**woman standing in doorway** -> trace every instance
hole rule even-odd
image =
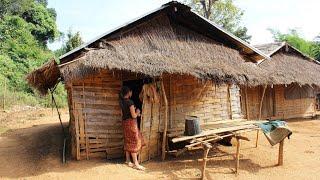
[[[140,111],[140,110],[135,108],[134,102],[130,99],[132,95],[132,91],[128,87],[124,86],[122,88],[119,96],[120,100],[120,106],[122,110],[122,121],[124,137],[124,148],[126,155],[126,164],[139,170],[145,170],[145,168],[139,164],[138,159],[137,160],[138,153],[141,149],[143,145],[143,141],[142,136],[138,128],[137,121],[137,117],[141,116]],[[131,155],[133,162],[134,163],[131,163],[130,156]]]

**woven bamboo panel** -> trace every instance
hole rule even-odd
[[[262,116],[263,119],[267,118],[278,119],[284,119],[304,117],[310,117],[314,115],[315,115],[315,99],[313,98],[291,99],[285,99],[284,92],[284,86],[276,85],[278,86],[274,86],[275,95],[274,100],[274,104],[275,112],[274,116],[270,117]],[[248,88],[248,99],[250,119],[257,119],[259,115],[259,106],[261,98],[261,87],[255,87],[253,88]],[[242,107],[242,110],[245,115],[245,109],[246,108]],[[243,88],[242,87],[242,92],[244,92]],[[242,93],[242,96],[244,96],[244,93]]]
[[[83,159],[97,157],[101,157],[114,158],[123,156],[123,138],[121,122],[121,113],[118,100],[118,96],[122,82],[110,74],[103,70],[101,73],[93,77],[89,77],[80,81],[73,82],[72,87],[73,116],[75,117],[75,124],[71,129],[76,132],[72,134],[77,146],[77,151],[76,156],[78,160]]]
[[[168,97],[169,109],[169,129],[184,129],[185,117],[191,115],[200,117],[201,125],[217,121],[222,121],[232,119],[238,119],[242,118],[241,108],[240,101],[240,91],[239,87],[235,86],[229,86],[225,84],[221,85],[216,85],[211,82],[202,82],[191,76],[179,76],[173,76],[164,78],[166,93]],[[164,107],[161,107],[161,114],[163,114]],[[163,128],[163,125],[159,126]]]

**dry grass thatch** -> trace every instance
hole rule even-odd
[[[26,78],[28,82],[29,85],[36,89],[43,95],[47,94],[47,93],[49,89],[54,87],[59,81],[60,76],[60,72],[57,64],[55,60],[53,59],[45,64],[41,67],[28,74]]]
[[[283,52],[278,52],[277,54],[273,55],[271,60],[266,60],[262,62],[259,66],[265,70],[269,72],[268,76],[270,80],[273,84],[286,84],[297,83],[301,85],[313,85],[320,86],[320,65],[310,60],[297,55]]]
[[[255,85],[268,83],[264,75],[265,71],[254,64],[250,62],[245,62],[244,57],[240,55],[238,51],[216,43],[212,40],[201,35],[195,33],[177,25],[167,25],[170,24],[162,21],[155,24],[151,24],[138,28],[134,32],[125,35],[120,38],[109,41],[105,49],[91,50],[81,57],[73,62],[66,65],[62,65],[60,69],[65,80],[70,80],[76,78],[82,78],[96,70],[103,69],[109,69],[124,70],[143,74],[154,77],[159,76],[165,73],[174,74],[188,74],[203,79],[211,79],[217,82],[222,82]]]

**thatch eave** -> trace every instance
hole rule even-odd
[[[49,61],[39,68],[33,71],[26,76],[26,79],[29,85],[37,90],[41,95],[45,95],[47,94],[49,89],[54,88],[59,81],[61,76],[60,71],[56,62],[53,58],[51,61]]]

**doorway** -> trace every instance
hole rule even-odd
[[[134,103],[136,108],[140,109],[142,115],[142,106],[143,102],[141,101],[139,96],[142,90],[144,84],[147,84],[152,82],[152,79],[150,78],[144,78],[146,79],[141,79],[133,80],[123,81],[123,86],[125,86],[129,87],[132,91],[132,95],[131,99]],[[138,117],[137,120],[139,131],[141,128],[141,117]]]
[[[269,118],[274,117],[276,113],[275,110],[275,88],[270,87],[268,86],[265,91],[265,93],[262,105],[262,113],[261,111],[262,118]],[[263,87],[259,88],[261,89],[260,98],[262,95],[263,91]]]

